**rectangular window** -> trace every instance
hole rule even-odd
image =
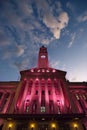
[[[38,91],[36,89],[35,95],[38,95]]]
[[[26,110],[26,112],[29,112],[29,102],[28,98],[25,102]]]
[[[45,99],[42,99],[41,102],[41,106],[45,106]]]
[[[29,82],[29,87],[32,87],[33,83],[33,81],[31,79]]]
[[[48,94],[51,95],[51,93],[52,92],[48,91]]]
[[[59,95],[59,93],[58,89],[55,89],[55,94],[58,95]]]
[[[50,99],[49,104],[50,112],[53,113],[54,111],[54,107],[52,99],[51,101]]]
[[[41,82],[41,87],[45,87],[45,82]]]
[[[58,114],[61,114],[60,106],[57,107],[58,111]]]
[[[85,94],[82,95],[84,100],[87,100]]]
[[[3,93],[1,91],[0,94],[0,100],[2,97]]]
[[[45,91],[42,91],[42,95],[45,95]]]
[[[47,112],[46,111],[45,106],[41,106],[41,113]]]
[[[26,106],[26,112],[29,112],[29,106]]]
[[[33,102],[32,109],[32,113],[35,114],[37,110],[37,101],[35,99]]]
[[[35,87],[38,87],[39,86],[39,82],[37,80],[35,83]]]
[[[31,90],[28,90],[28,95],[31,95]]]
[[[75,94],[75,95],[78,101],[79,99],[80,101],[78,94]]]

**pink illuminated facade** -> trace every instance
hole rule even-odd
[[[87,130],[87,82],[70,82],[66,80],[65,75],[66,77],[66,72],[52,68],[50,68],[48,59],[48,55],[47,48],[43,46],[42,46],[39,51],[38,59],[38,63],[36,68],[32,68],[28,70],[21,71],[20,73],[21,77],[20,81],[16,82],[0,82],[0,112],[1,118],[0,122],[1,126],[0,128],[3,130],[33,130],[52,130],[50,129],[59,130]]]

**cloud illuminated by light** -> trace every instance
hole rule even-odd
[[[44,22],[46,25],[51,31],[56,39],[59,39],[60,37],[61,30],[66,27],[69,21],[69,17],[67,13],[65,12],[61,12],[59,16],[57,17],[59,18],[53,18],[55,17],[50,14],[46,14],[44,17]]]
[[[72,35],[71,33],[71,41],[69,43],[68,48],[69,48],[73,45],[76,35],[74,32]]]
[[[87,21],[87,11],[83,13],[84,14],[79,15],[77,19],[79,23],[80,22],[84,22]]]

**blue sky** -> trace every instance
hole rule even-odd
[[[22,70],[29,69],[32,67],[36,67],[37,65],[37,59],[39,48],[43,45],[47,47],[49,55],[49,58],[50,66],[57,69],[67,71],[67,73],[66,78],[71,81],[87,81],[87,0],[53,0],[0,0],[0,81],[14,81],[19,80],[20,76],[19,72]]]

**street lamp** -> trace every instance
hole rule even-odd
[[[56,124],[54,123],[52,123],[52,129],[55,130],[56,126]]]
[[[78,130],[78,126],[75,122],[74,126],[75,130]]]

